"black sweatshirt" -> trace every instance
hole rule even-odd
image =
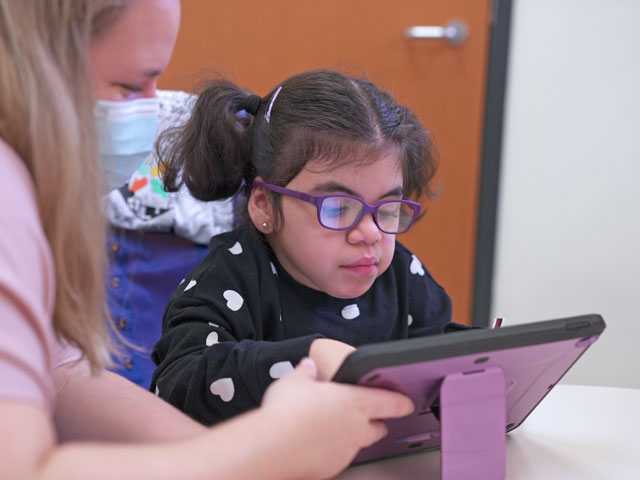
[[[451,319],[451,302],[448,295],[410,251],[397,242],[391,264],[366,293],[356,299],[339,299],[297,283],[279,264],[264,237],[253,229],[242,228],[212,237],[207,255],[179,285],[169,301],[163,318],[163,335],[152,351],[152,357],[157,366],[150,389],[198,421],[210,425],[258,406],[266,389],[273,380],[288,372],[304,357],[308,355],[311,342],[318,338],[330,338],[355,346],[383,341],[441,333]]]

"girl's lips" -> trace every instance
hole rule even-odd
[[[349,264],[343,266],[348,268],[351,267],[370,266],[374,266],[378,263],[376,259],[373,257],[363,257]]]
[[[376,273],[377,269],[375,263],[370,265],[348,266],[343,267],[346,271],[359,275],[370,275]]]
[[[374,258],[366,257],[358,260],[349,264],[343,266],[344,269],[352,273],[359,275],[369,275],[375,273],[377,270],[377,262]]]

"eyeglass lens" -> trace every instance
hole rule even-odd
[[[319,220],[321,224],[327,228],[334,229],[346,229],[351,227],[356,224],[364,208],[364,204],[356,198],[337,196],[335,197],[328,197],[323,200],[320,210]],[[405,203],[401,201],[389,201],[378,206],[376,213],[376,220],[379,228],[389,233],[396,233],[404,231],[411,223],[414,215],[413,209]]]

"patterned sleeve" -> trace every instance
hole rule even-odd
[[[434,279],[418,258],[405,249],[409,255],[407,267],[409,279],[409,313],[408,317],[409,337],[417,337],[440,333],[444,332],[445,326],[451,322],[452,314],[452,304],[449,296],[444,289]]]
[[[270,264],[243,250],[239,241],[230,248],[220,245],[211,249],[209,255],[180,285],[165,310],[162,337],[155,347],[152,356],[158,367],[154,375],[151,388],[157,394],[195,419],[205,424],[213,424],[258,406],[266,389],[271,382],[290,371],[299,360],[308,354],[311,342],[320,335],[314,335],[284,340],[279,318],[279,299]]]

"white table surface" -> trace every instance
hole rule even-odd
[[[506,478],[516,480],[640,480],[640,389],[567,385],[559,384],[551,391],[525,421],[522,425],[507,435],[506,446]],[[341,480],[413,480],[417,479],[436,480],[440,478],[440,451],[431,451],[381,460],[351,467],[335,478]]]

